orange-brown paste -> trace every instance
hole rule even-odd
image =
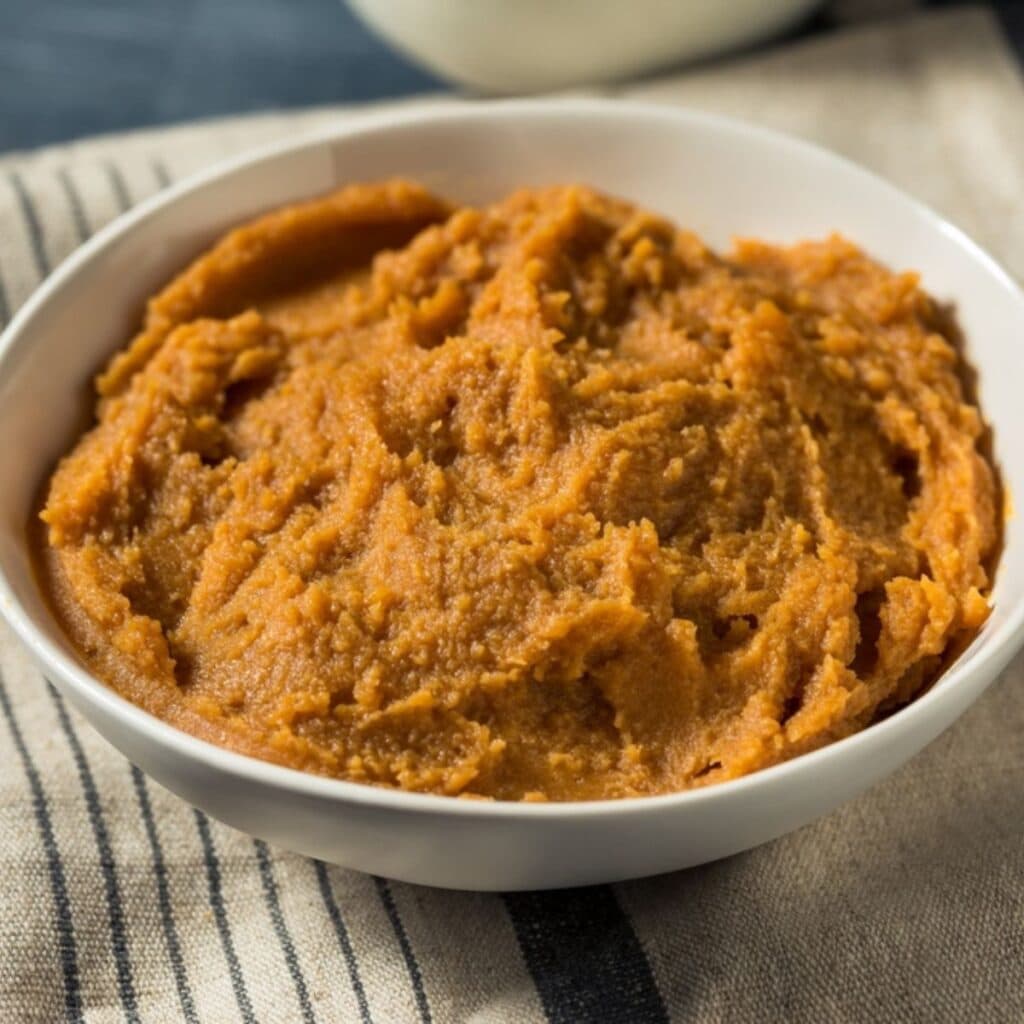
[[[745,240],[724,258],[665,220],[579,186],[524,190],[487,209],[457,209],[406,182],[358,186],[268,215],[231,233],[150,301],[143,329],[98,379],[97,423],[58,465],[45,498],[44,574],[69,633],[92,669],[122,694],[182,729],[235,749],[316,773],[416,790],[520,800],[613,797],[679,790],[751,772],[853,732],[918,693],[936,672],[944,653],[987,616],[985,563],[998,540],[994,472],[978,450],[984,424],[961,384],[964,368],[939,310],[910,273],[891,274],[840,237],[783,248]]]

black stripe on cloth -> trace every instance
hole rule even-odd
[[[1018,60],[1024,66],[1024,3],[1019,0],[995,0],[994,5],[1004,32]]]
[[[353,947],[337,901],[332,891],[326,865],[322,861],[313,860],[321,894],[344,957],[353,989],[359,1006],[361,1024],[372,1024],[369,1008]]]
[[[208,885],[209,900],[225,956],[236,1001],[245,1024],[255,1024],[256,1020],[235,949],[223,895],[219,860],[206,816],[200,809],[193,809],[202,846]]]
[[[316,1019],[310,1000],[307,985],[299,963],[297,953],[281,907],[278,886],[274,876],[269,851],[265,843],[258,839],[253,839],[266,904],[270,915],[273,928],[281,946],[289,972],[293,980],[304,1020],[309,1024],[315,1024]]]
[[[98,853],[106,898],[119,995],[126,1019],[133,1024],[139,1022],[137,998],[134,985],[123,907],[115,862],[95,780],[75,729],[68,715],[63,699],[51,684],[46,684],[56,709],[59,723],[71,750],[75,763]]]
[[[33,811],[42,842],[55,906],[57,934],[63,981],[65,1013],[68,1021],[79,1022],[84,1021],[77,958],[76,941],[62,857],[55,835],[47,797],[38,771],[25,742],[13,711],[4,680],[0,676],[0,705],[30,787]]]
[[[160,158],[153,158],[151,161],[151,166],[154,176],[160,188],[163,189],[169,187],[172,183],[172,177],[165,163]]]
[[[120,169],[113,162],[105,161],[102,166],[110,184],[113,194],[122,213],[130,209],[133,203],[126,181]]]
[[[9,321],[11,316],[10,305],[7,297],[6,290],[4,286],[2,276],[0,276],[0,331],[4,328]]]
[[[83,242],[91,236],[92,230],[85,212],[84,205],[67,169],[62,167],[55,172],[57,179],[65,195],[79,241]]]
[[[41,223],[33,201],[20,176],[17,172],[12,171],[8,173],[8,179],[16,195],[24,219],[28,229],[31,249],[38,273],[41,278],[45,278],[50,272],[50,263],[46,253]]]
[[[777,44],[797,42],[807,38],[833,31],[838,27],[835,13],[827,6],[819,8],[795,25],[791,30],[776,41]]]
[[[521,948],[550,1024],[664,1024],[669,1020],[645,953],[630,923],[609,886],[544,892],[507,893],[503,897]]]
[[[151,851],[154,875],[156,882],[159,911],[169,958],[183,1014],[188,1024],[199,1024],[178,934],[170,893],[168,878],[162,845],[157,830],[145,777],[139,768],[133,765],[131,769],[132,778]]]
[[[397,939],[409,974],[414,995],[423,1024],[431,1024],[432,1019],[420,969],[388,884],[385,879],[373,876],[381,900]]]

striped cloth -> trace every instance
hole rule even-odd
[[[1024,1019],[1024,665],[1020,660],[957,726],[893,778],[828,819],[743,856],[663,878],[577,891],[502,896],[434,891],[366,876],[274,849],[214,822],[151,782],[94,734],[31,666],[4,626],[0,629],[0,1022],[175,1022],[451,1022],[876,1021],[1007,1021]],[[961,222],[1017,274],[1024,277],[1024,84],[997,20],[983,9],[952,9],[800,41],[789,49],[630,88],[634,96],[737,114],[818,139],[876,168]],[[0,317],[5,319],[76,245],[118,213],[184,174],[254,144],[332,122],[344,112],[321,110],[201,125],[102,140],[0,159]]]

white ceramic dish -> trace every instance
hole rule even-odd
[[[614,80],[678,63],[703,58],[761,40],[795,24],[822,0],[348,0],[349,6],[382,37],[411,58],[445,78],[490,93],[532,92]]]
[[[224,751],[177,731],[118,697],[84,670],[47,608],[30,567],[25,532],[39,484],[81,425],[91,375],[132,332],[145,297],[227,227],[268,208],[355,181],[401,174],[420,179],[444,194],[471,202],[492,199],[517,185],[582,179],[676,218],[719,246],[736,232],[783,241],[842,229],[892,266],[919,268],[930,291],[954,302],[980,379],[983,406],[994,428],[997,454],[1010,492],[1024,493],[1024,452],[1016,442],[1024,433],[1024,296],[996,264],[956,229],[891,186],[833,155],[798,141],[702,114],[596,100],[478,105],[349,123],[323,135],[270,149],[183,183],[113,223],[62,265],[19,313],[0,341],[0,607],[48,677],[112,744],[162,784],[221,820],[285,847],[366,871],[431,885],[490,890],[583,885],[663,872],[730,855],[802,826],[886,776],[951,724],[1004,667],[1020,641],[1024,607],[1024,534],[1019,520],[1009,521],[992,616],[972,645],[928,693],[894,716],[843,742],[743,779],[690,793],[620,801],[543,805],[498,804],[396,792],[306,775]]]

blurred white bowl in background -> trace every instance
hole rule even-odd
[[[397,49],[443,78],[490,93],[534,92],[619,79],[669,65],[708,56],[755,42],[794,24],[819,4],[820,0],[346,0],[352,9],[364,22]]]

